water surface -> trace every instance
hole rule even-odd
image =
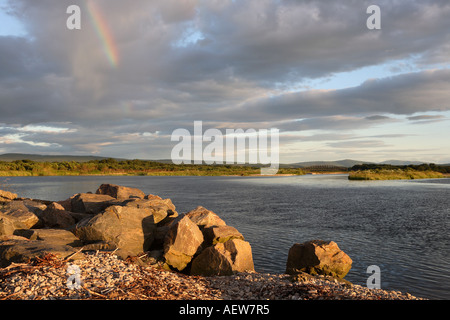
[[[76,193],[96,190],[101,183],[113,183],[138,188],[147,193],[156,194],[164,198],[171,198],[180,214],[201,205],[219,214],[228,224],[237,228],[251,244],[256,271],[284,273],[289,248],[294,244],[316,239],[333,240],[353,259],[353,266],[346,279],[356,284],[366,285],[368,265],[378,265],[381,269],[381,289],[397,290],[407,292],[417,296],[438,299],[450,299],[450,262],[449,253],[450,179],[410,181],[349,181],[346,175],[309,175],[286,177],[115,177],[109,176],[55,177],[22,177],[0,178],[0,188],[11,190],[24,197],[52,200],[63,200]]]

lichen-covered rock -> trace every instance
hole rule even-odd
[[[289,251],[286,267],[286,273],[291,274],[295,274],[299,272],[305,272],[309,274],[316,275],[316,274],[327,275],[339,278],[344,278],[351,268],[352,262],[351,258],[341,250],[336,243],[332,241],[313,240],[301,244],[297,243],[292,246]]]

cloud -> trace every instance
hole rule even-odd
[[[373,32],[366,28],[366,9],[372,1],[336,1],[250,0],[246,1],[162,0],[155,1],[137,0],[127,4],[118,0],[96,0],[104,24],[111,34],[111,46],[119,53],[116,67],[110,64],[105,53],[106,48],[97,33],[84,0],[39,1],[16,0],[8,2],[8,6],[27,31],[26,37],[0,36],[0,121],[7,127],[16,129],[11,134],[26,134],[15,139],[23,148],[23,141],[33,141],[25,147],[46,148],[53,152],[87,152],[152,155],[151,147],[165,155],[170,154],[170,133],[177,128],[191,128],[194,120],[203,120],[205,127],[228,128],[279,128],[284,131],[322,130],[341,131],[371,128],[400,121],[394,115],[415,117],[417,113],[449,111],[450,70],[435,65],[447,65],[450,45],[450,2],[434,0],[377,1],[382,10],[382,30]],[[397,63],[405,73],[392,77],[376,78],[368,73],[367,81],[355,87],[337,90],[321,90],[307,89],[312,80],[325,81],[337,74],[394,61],[411,61],[414,66]],[[82,29],[74,31],[66,29],[66,7],[74,3],[82,8]],[[58,128],[57,124],[69,123],[67,131],[61,131],[56,135],[40,126]],[[142,151],[141,143],[148,144],[148,151]],[[5,132],[0,146],[5,150]],[[442,119],[419,118],[410,121]]]
[[[334,148],[347,148],[361,150],[359,149],[373,148],[386,147],[387,145],[386,143],[380,140],[364,140],[360,141],[352,141],[338,142],[328,143],[327,145]]]
[[[337,90],[314,90],[283,94],[276,97],[263,98],[247,103],[240,107],[249,111],[249,115],[258,118],[271,118],[275,120],[282,118],[306,118],[320,116],[363,114],[381,113],[410,115],[417,112],[434,111],[445,111],[450,110],[448,86],[450,86],[450,69],[444,69],[404,74],[388,78],[369,80],[356,87]],[[230,113],[236,111],[230,109]]]
[[[444,116],[440,115],[422,115],[418,116],[413,116],[407,117],[407,119],[412,121],[429,120],[441,119],[445,118]]]
[[[380,121],[387,120],[391,119],[391,118],[387,116],[378,115],[375,115],[371,116],[367,116],[365,119],[373,121]]]
[[[419,115],[415,116],[411,116],[406,118],[411,121],[414,124],[427,124],[431,123],[444,121],[448,121],[449,119],[443,115]]]

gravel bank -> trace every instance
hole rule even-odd
[[[100,252],[89,252],[85,259],[72,262],[61,261],[50,256],[24,264],[14,264],[0,270],[0,300],[63,300],[72,299],[83,300],[87,299],[136,300],[289,300],[412,300],[421,299],[406,293],[373,289],[321,277],[302,277],[295,280],[290,276],[285,274],[241,273],[225,277],[209,277],[189,276],[164,270],[150,266],[144,266],[120,259],[112,253]],[[76,281],[77,273],[81,282]],[[68,282],[69,277],[74,280]]]

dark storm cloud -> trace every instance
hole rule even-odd
[[[248,110],[248,114],[257,119],[262,118],[270,118],[274,120],[290,118],[295,119],[335,115],[347,115],[381,113],[401,114],[407,115],[423,111],[445,111],[450,110],[449,96],[450,78],[450,70],[437,70],[406,74],[384,79],[369,80],[357,87],[338,90],[312,90],[304,92],[285,94],[275,97],[259,99],[242,106],[242,110]],[[235,110],[230,109],[225,115],[232,114]],[[373,115],[365,120],[373,120]]]
[[[11,11],[20,19],[28,33],[26,38],[0,37],[0,123],[7,127],[21,127],[37,123],[68,123],[77,130],[60,134],[29,133],[20,139],[34,138],[34,147],[44,148],[46,141],[54,150],[81,152],[100,152],[107,149],[112,152],[139,150],[140,143],[149,143],[151,133],[155,148],[162,150],[163,142],[175,128],[190,128],[195,120],[205,120],[205,125],[219,128],[278,127],[283,130],[336,129],[361,128],[395,120],[389,114],[412,115],[417,112],[448,110],[450,74],[449,70],[416,72],[395,77],[368,81],[354,88],[329,91],[313,90],[289,93],[279,90],[301,82],[391,61],[413,59],[417,65],[426,66],[430,63],[447,64],[450,51],[450,3],[446,1],[376,1],[382,10],[382,30],[372,32],[366,28],[366,9],[373,1],[295,1],[261,0],[236,1],[166,0],[151,1],[137,0],[127,3],[117,0],[95,1],[113,37],[119,60],[117,66],[111,66],[87,10],[86,1],[74,0],[52,1],[15,0],[9,2]],[[82,30],[71,31],[66,28],[66,7],[73,3],[82,8]],[[0,148],[8,148],[4,141]],[[8,139],[9,147],[14,139]]]

